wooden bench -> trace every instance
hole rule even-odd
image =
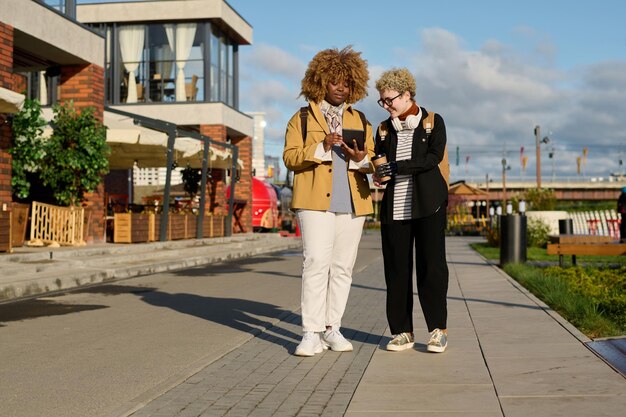
[[[572,265],[576,265],[576,255],[617,256],[626,255],[626,243],[620,243],[611,236],[587,235],[559,235],[556,239],[556,243],[547,244],[547,255],[559,255],[559,265],[563,267],[563,255],[572,255]]]

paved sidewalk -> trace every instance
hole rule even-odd
[[[276,233],[246,233],[227,237],[130,244],[114,244],[110,243],[75,247],[25,247],[14,248],[14,253],[0,253],[0,302],[13,300],[30,296],[48,294],[55,292],[133,277],[183,269],[285,250],[300,248],[300,238],[283,237]]]
[[[530,416],[622,416],[626,403],[626,380],[585,346],[588,339],[509,277],[470,249],[468,245],[471,239],[452,237],[447,240],[450,272],[449,308],[449,349],[441,355],[425,352],[427,333],[417,302],[415,314],[416,348],[402,352],[388,352],[383,349],[390,338],[384,312],[385,294],[378,234],[371,232],[363,236],[352,289],[343,324],[343,332],[353,343],[355,350],[351,354],[327,351],[312,358],[303,358],[292,356],[300,334],[300,318],[297,312],[285,313],[281,320],[223,356],[182,383],[155,398],[151,398],[121,415],[146,416],[343,416],[435,415],[440,416]]]

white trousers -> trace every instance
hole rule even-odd
[[[356,259],[360,240],[366,216],[356,216],[352,214],[337,214],[325,211],[303,210],[297,210],[297,220],[301,232],[304,257],[302,279],[301,310],[303,331],[322,332],[328,325],[338,329],[341,325],[341,320],[344,313],[352,281],[352,272]]]

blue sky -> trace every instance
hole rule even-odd
[[[582,157],[584,147],[588,151],[582,171],[587,176],[604,176],[626,169],[618,160],[626,161],[626,4],[617,0],[601,0],[593,2],[541,1],[508,2],[491,0],[426,2],[420,1],[323,0],[314,1],[226,0],[253,28],[253,45],[241,47],[241,82],[240,97],[241,111],[266,112],[266,153],[281,157],[286,122],[304,102],[298,95],[301,80],[309,60],[321,49],[351,45],[368,61],[370,72],[370,89],[368,98],[356,104],[374,125],[388,116],[377,104],[378,94],[373,87],[378,75],[392,67],[408,67],[417,79],[417,103],[441,114],[446,122],[453,179],[495,177],[501,174],[501,158],[505,156],[511,167],[509,175],[535,178],[535,125],[541,125],[542,136],[550,136],[550,143],[542,146],[542,169],[544,181],[554,173],[558,176],[577,176],[577,157]],[[522,156],[528,158],[525,172],[521,167]],[[459,150],[459,166],[455,163],[457,146]],[[553,150],[554,159],[548,159],[548,153]]]
[[[534,125],[541,125],[542,134],[550,137],[551,143],[542,146],[542,176],[560,175],[577,176],[577,158],[588,148],[583,174],[604,176],[620,170],[619,159],[626,159],[626,29],[626,6],[621,1],[574,2],[568,1],[445,1],[433,2],[399,1],[392,7],[390,2],[357,0],[301,2],[266,1],[228,0],[229,4],[254,27],[254,45],[241,48],[242,64],[241,104],[243,110],[267,112],[266,147],[268,153],[280,155],[286,121],[304,101],[297,97],[302,76],[309,60],[318,50],[352,44],[368,61],[371,75],[369,96],[357,105],[375,125],[387,116],[376,104],[378,94],[372,86],[381,72],[393,66],[406,66],[417,76],[417,103],[442,114],[446,122],[453,178],[500,176],[503,155],[511,166],[510,176],[535,176],[535,150]],[[528,158],[525,172],[521,165],[522,155]],[[455,163],[457,145],[459,149],[459,166]],[[554,147],[554,159],[547,158]]]

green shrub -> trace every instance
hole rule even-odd
[[[527,227],[527,246],[534,247],[539,247],[543,248],[547,247],[549,231],[550,230],[549,226],[540,219],[536,218],[528,218]]]
[[[21,111],[15,115],[12,124],[12,128],[14,136],[13,146],[8,150],[12,157],[12,171],[11,184],[13,188],[13,192],[18,199],[25,199],[30,196],[31,188],[31,180],[33,175],[38,175],[46,155],[45,147],[46,141],[42,136],[44,127],[46,123],[41,114],[41,104],[36,100],[32,100],[27,98]]]
[[[616,269],[585,267],[578,266],[568,268],[552,267],[546,268],[545,273],[556,276],[565,281],[578,293],[591,299],[597,306],[600,311],[613,320],[621,326],[626,328],[626,265]]]
[[[521,194],[521,199],[524,199],[528,205],[527,210],[540,211],[545,210],[549,211],[555,209],[557,200],[554,190],[543,188],[540,189],[534,188],[527,190]]]

